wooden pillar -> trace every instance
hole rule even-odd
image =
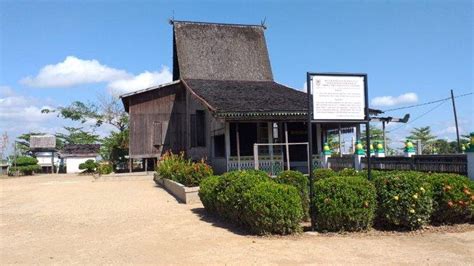
[[[130,156],[129,158],[129,172],[132,173],[133,164],[133,160]]]
[[[54,174],[54,151],[52,151],[51,154],[51,173]]]
[[[236,123],[236,138],[237,154],[238,166],[238,170],[241,170],[240,152],[240,142],[239,129],[239,125],[240,124]]]
[[[229,171],[229,161],[231,152],[230,149],[230,126],[229,122],[225,122],[225,145],[226,163],[226,171]]]
[[[148,174],[148,158],[145,158],[144,161],[145,173]]]
[[[290,170],[290,157],[289,152],[288,135],[287,122],[284,123],[285,137],[285,146],[287,157],[287,170]]]

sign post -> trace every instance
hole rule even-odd
[[[366,124],[367,165],[368,175],[370,179],[371,173],[370,146],[370,121],[368,103],[368,89],[367,74],[345,73],[317,73],[307,72],[307,85],[308,115],[307,119],[308,129],[309,155],[310,165],[309,169],[310,187],[310,198],[311,202],[310,207],[311,214],[314,213],[313,205],[314,189],[314,182],[312,156],[312,124],[329,123],[341,123]],[[311,224],[313,231],[315,226],[313,215],[311,217]]]

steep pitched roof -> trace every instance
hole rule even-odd
[[[264,27],[255,25],[216,24],[212,23],[177,21],[172,21],[173,27],[173,61],[174,67],[173,72],[174,80],[181,79],[202,79],[225,80],[273,80],[273,77],[268,52],[264,35]]]
[[[212,110],[217,117],[270,117],[302,116],[306,113],[307,107],[307,94],[277,83],[273,81],[232,81],[214,80],[188,79],[183,81],[183,84]]]
[[[30,138],[30,149],[54,149],[56,146],[56,137],[53,135],[31,135]]]

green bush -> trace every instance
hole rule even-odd
[[[316,181],[317,180],[318,180],[332,177],[336,175],[336,172],[333,170],[329,168],[318,168],[313,171],[313,175]]]
[[[35,172],[37,172],[41,171],[41,167],[42,166],[38,165],[38,161],[36,158],[27,156],[19,156],[13,161],[12,165],[14,165],[9,168],[9,175],[14,175],[17,173],[19,173],[23,175],[31,175]]]
[[[427,224],[430,219],[433,209],[433,204],[431,187],[424,177],[423,173],[411,171],[394,171],[377,177],[373,179],[377,192],[377,199],[378,203],[377,214],[377,220],[381,225],[393,227],[398,227],[412,230],[417,229]]]
[[[244,170],[242,171],[235,171],[224,174],[221,181],[217,186],[218,194],[217,193],[218,204],[217,208],[224,217],[233,221],[240,222],[244,222],[243,215],[244,206],[243,199],[243,194],[248,190],[262,182],[269,181],[270,177],[264,171],[250,170]]]
[[[290,185],[278,184],[271,182],[262,182],[247,190],[243,195],[245,204],[244,219],[246,224],[252,232],[260,235],[271,234],[289,234],[301,231],[300,222],[303,216],[303,210],[300,196],[296,188]]]
[[[431,183],[433,191],[433,207],[432,222],[437,223],[445,223],[449,224],[467,222],[473,217],[474,205],[474,182],[464,176],[453,174],[448,174],[439,173],[435,174],[427,175],[427,180]]]
[[[113,168],[112,165],[108,164],[99,164],[98,169],[97,167],[97,172],[102,175],[106,175],[111,173],[113,172]]]
[[[321,179],[315,183],[314,210],[313,218],[317,229],[324,231],[355,231],[366,230],[371,227],[375,216],[376,204],[376,193],[375,188],[372,183],[365,179],[360,177],[347,176],[345,177],[337,177]]]
[[[99,165],[95,160],[89,159],[83,163],[79,164],[79,169],[84,171],[81,173],[95,173],[97,168],[98,168]]]
[[[336,173],[339,176],[363,176],[363,173],[358,172],[358,171],[353,168],[345,168]],[[366,172],[365,175],[367,175]]]
[[[217,185],[218,185],[220,181],[220,177],[218,176],[210,176],[203,179],[200,184],[200,188],[198,194],[203,205],[208,212],[212,213],[216,213],[217,211]]]
[[[202,179],[213,175],[213,169],[202,160],[199,162],[195,163],[188,159],[186,159],[183,152],[179,154],[174,154],[171,152],[167,152],[162,157],[157,168],[157,171],[162,178],[170,179],[174,181],[182,184],[188,187],[194,186],[198,186]]]
[[[288,170],[282,172],[277,176],[275,180],[277,183],[291,185],[295,187],[298,191],[302,202],[302,206],[304,215],[304,220],[309,220],[309,185],[308,178],[301,173],[297,171]]]

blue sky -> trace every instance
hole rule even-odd
[[[366,72],[369,78],[369,94],[373,107],[384,110],[448,97],[450,88],[457,94],[472,93],[474,84],[473,61],[473,1],[260,1],[178,1],[0,1],[0,133],[7,131],[12,137],[28,131],[58,132],[65,122],[52,116],[36,112],[46,106],[66,105],[75,100],[94,101],[98,95],[117,94],[138,87],[167,81],[170,77],[168,68],[172,68],[172,29],[167,20],[174,15],[175,19],[217,22],[259,24],[265,17],[268,28],[265,32],[275,79],[279,82],[303,90],[306,71],[337,72]],[[448,102],[418,120],[393,132],[391,138],[401,140],[412,127],[430,125],[438,137],[454,139],[452,104]],[[463,134],[474,130],[474,102],[472,96],[457,98],[458,115]],[[413,119],[434,107],[430,105],[426,107],[387,113],[394,116],[400,116],[409,111]]]

